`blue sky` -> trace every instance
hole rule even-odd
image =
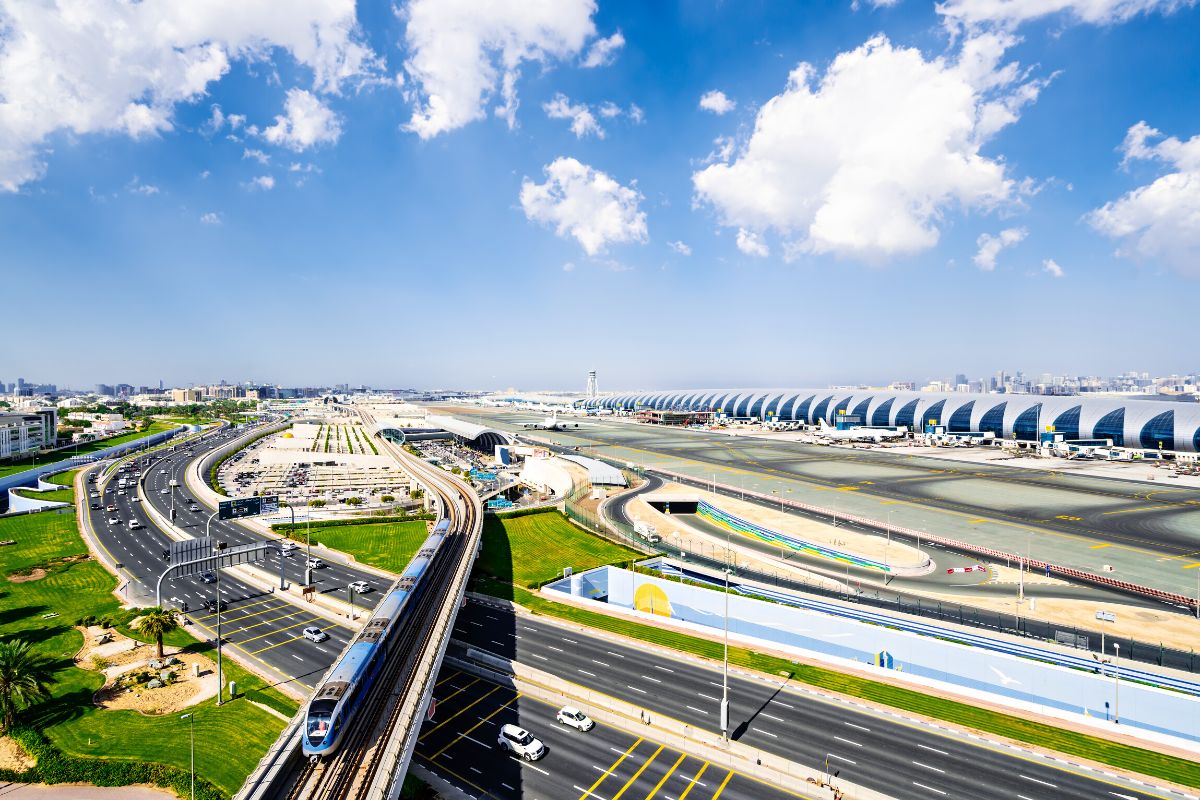
[[[999,369],[1080,374],[1195,371],[1200,265],[1200,11],[1193,3],[1150,0],[963,0],[889,3],[685,2],[412,0],[394,6],[331,0],[202,3],[0,2],[0,261],[6,297],[0,378],[64,383],[257,380],[294,384],[582,388],[586,369],[599,369],[603,388],[814,384],[989,374]]]

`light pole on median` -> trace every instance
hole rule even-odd
[[[1119,643],[1115,642],[1113,644],[1115,653],[1114,666],[1114,718],[1115,724],[1119,724]]]
[[[346,588],[347,590],[350,607],[349,619],[352,621],[356,620],[354,601],[354,591],[353,586],[348,584]]]
[[[190,800],[195,800],[195,766],[194,735],[194,713],[189,713],[181,716],[181,719],[189,719],[190,749]]]
[[[729,742],[728,683],[729,661],[728,657],[729,645],[729,580],[731,569],[727,566],[724,571],[725,581],[724,614],[723,676],[722,691],[722,698],[720,712],[720,723],[723,742]]]
[[[223,705],[223,684],[222,639],[222,602],[220,584],[221,567],[220,556],[226,543],[220,542],[215,547],[217,558],[215,567],[216,581],[217,645],[217,675],[218,683],[217,706]],[[220,512],[212,512],[207,521],[205,535],[208,539],[212,521]]]

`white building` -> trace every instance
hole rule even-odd
[[[47,415],[32,413],[0,413],[0,458],[15,457],[38,451],[47,445]],[[55,431],[52,427],[48,437],[56,437]]]

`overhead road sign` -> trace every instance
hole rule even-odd
[[[263,514],[271,514],[279,512],[279,500],[277,496],[270,496],[240,498],[219,502],[218,517],[222,520],[235,519]]]

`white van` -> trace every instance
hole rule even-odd
[[[654,526],[638,519],[634,524],[634,533],[644,540],[649,543],[657,543],[661,541],[661,537],[657,534]]]
[[[508,724],[502,726],[498,739],[498,745],[512,755],[521,757],[528,761],[534,761],[545,755],[546,749],[541,741],[519,726]]]

